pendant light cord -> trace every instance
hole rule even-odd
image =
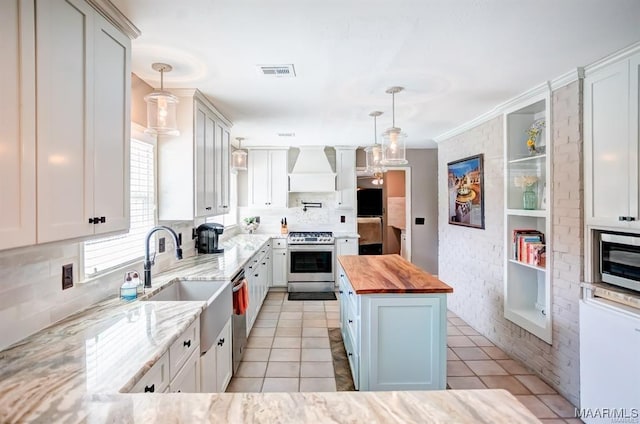
[[[377,145],[377,115],[374,115],[374,145]]]
[[[395,92],[392,92],[392,127],[395,128]]]

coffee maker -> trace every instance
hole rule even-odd
[[[206,223],[196,227],[196,244],[198,253],[221,253],[225,250],[218,247],[219,237],[224,231],[224,226],[217,223]]]

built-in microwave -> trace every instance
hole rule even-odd
[[[603,282],[627,288],[633,290],[640,291],[640,235],[601,233],[600,238],[600,270]]]

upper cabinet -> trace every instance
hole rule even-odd
[[[545,90],[515,106],[504,115],[505,194],[504,279],[504,317],[548,343],[552,342],[551,273],[551,231],[552,215],[549,201],[552,178],[551,156],[552,152],[550,132],[550,92]]]
[[[180,136],[158,136],[158,165],[159,220],[191,220],[195,217],[206,217],[227,213],[229,206],[229,167],[230,141],[229,130],[231,123],[219,113],[207,98],[199,90],[171,90],[179,99],[177,110],[177,119]]]
[[[625,229],[640,229],[640,224],[638,156],[639,152],[639,107],[640,52],[614,63],[586,73],[584,84],[584,157],[585,183],[585,220],[587,225]]]
[[[256,208],[266,208],[287,207],[288,193],[288,149],[284,148],[282,149],[250,149],[248,155],[249,206]]]
[[[38,242],[45,242],[129,229],[129,199],[130,89],[130,40],[82,0],[45,0],[36,2],[37,172],[37,194],[38,210],[44,212],[38,214]]]
[[[355,148],[350,148],[336,147],[336,186],[337,190],[336,197],[336,208],[341,209],[355,209],[356,183],[356,155]]]
[[[0,17],[0,26],[2,33],[0,40],[0,48],[2,52],[3,76],[0,80],[0,92],[2,99],[0,103],[0,182],[0,229],[0,249],[35,244],[36,238],[35,133],[33,118],[35,114],[35,29],[33,2],[21,0],[7,0],[2,3]]]

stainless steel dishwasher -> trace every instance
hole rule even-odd
[[[234,375],[237,371],[241,361],[247,343],[246,310],[242,311],[242,307],[238,308],[240,304],[239,298],[241,294],[241,291],[248,283],[245,277],[244,270],[240,270],[232,279],[233,302],[232,331],[232,351],[233,371]]]

